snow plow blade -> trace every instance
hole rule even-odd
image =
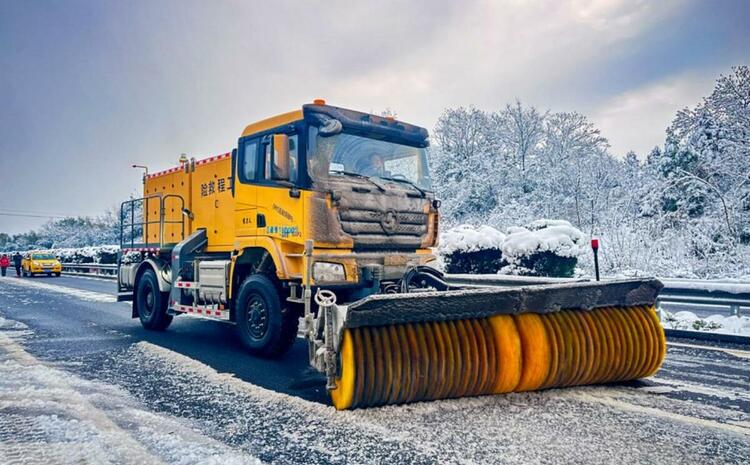
[[[330,392],[335,408],[346,409],[429,400],[631,380],[652,375],[661,366],[666,350],[664,333],[655,311],[656,298],[663,285],[656,279],[604,281],[524,286],[512,288],[477,288],[452,291],[373,295],[342,308],[342,330],[338,350],[339,368],[335,387]]]

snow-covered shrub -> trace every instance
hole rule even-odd
[[[59,258],[62,263],[70,263],[83,264],[87,263],[104,264],[115,264],[117,261],[117,255],[120,250],[118,246],[112,245],[105,245],[101,246],[96,246],[76,248],[48,248],[50,249],[35,248],[32,250],[43,250],[52,254]]]
[[[486,225],[477,227],[466,224],[449,229],[441,234],[438,251],[447,273],[491,274],[499,272],[503,273],[538,276],[567,277],[572,276],[576,266],[578,257],[586,251],[586,236],[567,221],[542,219],[531,222],[525,227],[511,227],[507,229],[507,235],[492,227]]]
[[[538,276],[559,277],[569,277],[573,276],[578,259],[586,250],[586,238],[582,232],[566,221],[541,219],[530,223],[525,227],[514,227],[508,228],[508,234],[501,248],[503,257],[509,264],[503,268],[502,273]]]
[[[501,249],[502,244],[505,239],[505,235],[496,229],[489,226],[476,227],[465,224],[447,230],[440,235],[438,253],[442,258],[446,273],[463,273],[482,274],[495,273],[507,263],[503,260]]]
[[[62,262],[67,263],[87,263],[114,264],[117,260],[117,254],[119,251],[119,247],[114,245],[105,245],[101,246],[96,246],[76,248],[66,248],[50,249],[49,251],[59,257]]]

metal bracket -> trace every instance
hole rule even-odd
[[[325,351],[324,356],[325,370],[327,381],[326,387],[330,390],[336,388],[336,378],[338,371],[338,365],[336,356],[335,341],[336,335],[334,318],[335,320],[336,295],[331,291],[318,289],[315,295],[315,301],[324,313],[324,335]]]

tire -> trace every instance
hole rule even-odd
[[[60,277],[61,276],[61,272],[56,272],[53,274],[57,277]]]
[[[240,287],[236,304],[236,324],[241,340],[251,353],[267,357],[279,357],[288,351],[294,342],[297,334],[298,316],[292,308],[284,308],[277,288],[269,278],[263,275],[257,274],[246,278]]]
[[[157,278],[153,270],[149,269],[143,273],[138,281],[134,298],[134,304],[141,323],[144,328],[151,330],[160,331],[165,330],[171,323],[174,316],[167,314],[168,293],[160,292]]]

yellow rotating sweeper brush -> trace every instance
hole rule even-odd
[[[338,310],[342,323],[339,333],[335,386],[329,393],[337,410],[438,399],[534,390],[557,387],[625,381],[652,375],[661,366],[666,350],[664,333],[653,306],[662,284],[655,280],[630,280],[604,284],[590,282],[505,289],[478,289],[446,292],[372,296]]]

